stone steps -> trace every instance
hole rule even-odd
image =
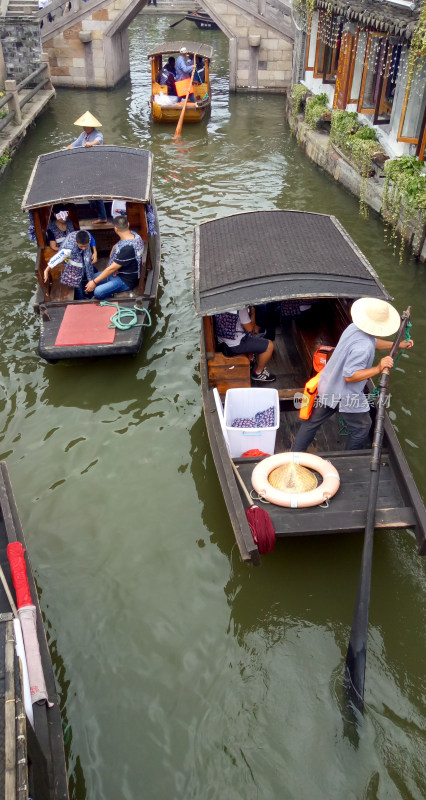
[[[8,6],[7,8],[6,17],[28,17],[32,16],[37,13],[38,9],[38,4],[37,0],[9,0]]]
[[[146,5],[144,11],[163,13],[178,13],[183,14],[196,9],[202,10],[200,4],[195,1],[197,0],[157,0],[157,7],[151,4],[150,6]]]

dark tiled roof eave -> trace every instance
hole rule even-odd
[[[349,21],[354,22],[361,26],[374,28],[382,32],[400,36],[407,40],[411,39],[419,17],[420,11],[419,5],[412,11],[408,8],[393,5],[386,2],[377,2],[377,0],[360,0],[352,2],[345,2],[345,0],[317,0],[316,7],[322,10],[329,10],[333,13],[339,14]]]

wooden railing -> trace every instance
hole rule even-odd
[[[18,84],[13,80],[5,80],[5,87],[6,93],[0,101],[0,110],[7,105],[8,113],[3,119],[0,119],[0,132],[4,130],[12,120],[14,125],[20,125],[22,122],[22,110],[27,103],[41,90],[47,86],[52,88],[48,58],[47,54],[42,54],[41,58],[42,62],[41,66],[33,72],[25,79]],[[29,90],[22,94],[28,86]],[[32,83],[36,84],[31,88],[29,88]]]

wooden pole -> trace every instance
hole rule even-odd
[[[196,69],[196,53],[194,53],[194,64],[191,76],[190,82],[182,109],[178,122],[175,133],[173,138],[175,139],[179,138],[182,130],[184,118],[185,111],[187,106],[189,95],[191,91],[194,77]]]
[[[386,368],[382,373],[379,386],[380,388],[373,439],[370,469],[371,474],[368,498],[363,550],[358,590],[345,666],[345,688],[347,699],[352,702],[357,709],[362,712],[364,704],[364,691],[369,609],[371,582],[374,530],[376,507],[380,473],[380,464],[384,427],[384,419],[386,399],[388,391],[390,369]],[[402,315],[401,324],[394,343],[389,355],[394,359],[410,316],[411,306]]]

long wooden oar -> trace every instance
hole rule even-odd
[[[173,139],[179,138],[182,130],[184,118],[190,92],[191,92],[192,86],[193,81],[196,69],[196,53],[194,53],[194,65],[191,76],[190,83],[188,88],[183,106],[178,122]]]
[[[182,22],[186,20],[186,17],[183,17],[176,22],[170,25],[169,28],[173,28]]]
[[[357,709],[362,712],[364,704],[364,689],[369,609],[375,516],[380,472],[380,464],[384,427],[384,420],[386,400],[388,391],[390,370],[386,367],[382,373],[379,385],[379,394],[372,446],[372,455],[370,463],[370,484],[369,489],[363,551],[357,597],[346,659],[345,672],[345,687],[347,699],[352,702]],[[412,311],[410,306],[401,316],[401,324],[394,343],[389,355],[394,359]]]

